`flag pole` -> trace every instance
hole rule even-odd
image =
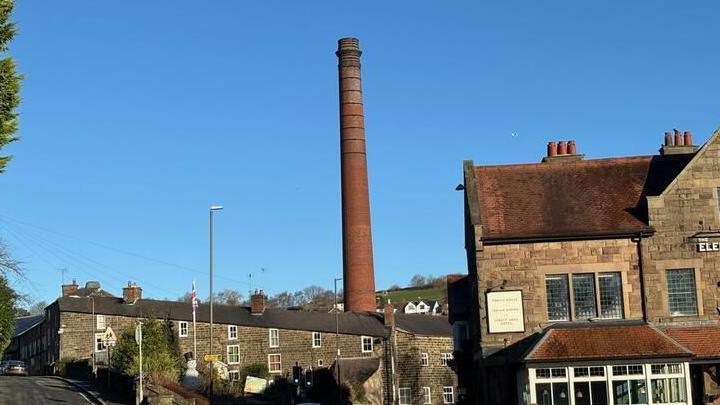
[[[196,322],[196,297],[195,284],[195,280],[193,280],[193,296],[192,300],[193,316],[193,345],[194,343],[193,359],[197,359],[197,345]]]

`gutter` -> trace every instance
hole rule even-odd
[[[576,241],[598,239],[608,239],[635,238],[639,235],[646,236],[652,236],[655,231],[651,227],[643,231],[601,232],[581,232],[569,234],[547,235],[511,236],[503,238],[483,238],[484,245],[496,245],[514,243],[529,243],[544,242],[567,241]]]

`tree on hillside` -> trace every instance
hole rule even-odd
[[[7,56],[0,60],[0,149],[2,149],[5,145],[18,139],[16,134],[18,127],[17,122],[18,115],[16,109],[20,101],[19,90],[22,76],[17,74],[15,62],[12,57]],[[9,21],[10,17],[15,5],[13,0],[0,0],[0,52],[7,52],[9,48],[9,44],[13,38],[16,32],[15,24]],[[12,156],[0,156],[0,173],[4,171],[5,167]]]
[[[426,278],[420,274],[416,274],[411,278],[410,285],[412,287],[424,287],[426,284]]]

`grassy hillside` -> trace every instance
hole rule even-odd
[[[422,287],[418,288],[408,288],[399,290],[387,291],[381,291],[377,292],[377,297],[384,302],[389,298],[391,303],[398,303],[418,300],[418,298],[425,300],[436,300],[443,303],[447,301],[446,296],[446,289],[439,287]]]

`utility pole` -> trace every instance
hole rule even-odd
[[[340,372],[340,366],[339,361],[341,353],[340,354],[339,333],[339,311],[337,299],[337,282],[343,280],[343,278],[334,278],[334,306],[336,325],[336,363],[335,361],[337,375],[338,397],[338,401],[341,401],[342,397],[341,381]]]
[[[224,207],[217,205],[213,205],[209,207],[210,222],[210,232],[209,239],[210,243],[209,250],[209,265],[210,281],[209,285],[210,291],[210,343],[209,341],[210,355],[214,356],[213,345],[213,304],[214,300],[213,293],[213,215],[214,211],[222,210]],[[209,400],[211,404],[213,400],[213,394],[214,384],[213,380],[214,368],[214,358],[210,363],[210,369]]]

